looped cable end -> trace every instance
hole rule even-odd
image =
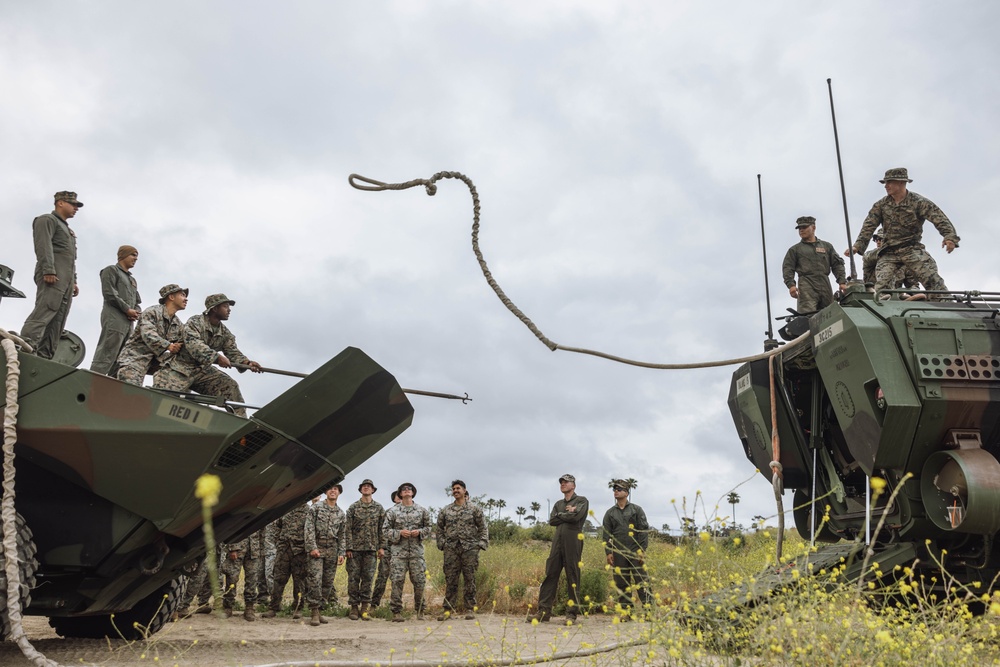
[[[387,184],[379,181],[356,174],[350,174],[348,180],[350,185],[356,189],[368,191],[382,191],[387,189]],[[355,181],[359,181],[370,185],[362,185]]]
[[[779,474],[781,474],[783,470],[782,464],[776,460],[772,460],[769,465],[770,469]]]
[[[425,189],[428,196],[434,196],[437,191],[437,185],[432,182],[425,182]]]

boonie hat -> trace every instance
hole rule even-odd
[[[190,294],[188,288],[182,288],[176,284],[169,284],[160,288],[159,292],[160,296],[159,302],[161,305],[165,303],[169,295],[179,292],[182,292],[186,295]]]
[[[878,181],[883,184],[889,181],[898,181],[913,182],[908,176],[908,170],[904,167],[900,167],[898,168],[894,168],[888,169],[885,173],[884,178]]]
[[[65,201],[77,207],[82,207],[85,205],[77,199],[77,193],[70,191],[61,191],[54,194],[54,202]]]
[[[807,227],[815,224],[816,220],[813,216],[802,216],[797,218],[795,226],[798,229]]]
[[[223,303],[229,303],[230,306],[235,305],[235,301],[228,298],[225,294],[220,293],[208,296],[205,301],[205,308],[206,312],[210,310],[214,307]]]
[[[359,493],[364,485],[368,485],[372,486],[373,492],[378,491],[371,479],[364,479],[359,485],[358,489]]]
[[[416,487],[412,483],[404,482],[397,488],[397,493],[401,498],[401,494],[404,487],[408,487],[412,489],[413,493],[412,497],[415,497],[417,493]]]
[[[562,474],[564,475],[560,476],[558,481],[561,483],[561,482],[566,481],[571,482],[575,484],[575,478],[576,477],[571,474]]]

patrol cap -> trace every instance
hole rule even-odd
[[[816,220],[813,216],[801,216],[797,218],[795,226],[798,229],[807,227],[815,224]]]
[[[398,487],[397,492],[401,499],[402,490],[406,487],[409,487],[413,492],[412,497],[415,497],[417,493],[415,486],[411,483],[405,482]]]
[[[883,237],[881,233],[874,233],[872,237],[874,241],[881,241]]]
[[[178,292],[182,292],[186,295],[190,294],[188,288],[182,288],[176,284],[169,284],[160,288],[159,292],[160,296],[159,303],[163,305],[166,301],[168,296]]]
[[[566,481],[571,482],[575,484],[575,476],[572,475],[567,473],[560,476],[558,481],[561,483],[561,482]]]
[[[341,495],[343,493],[343,489],[342,485],[338,483],[339,484],[335,484],[328,489],[327,490],[327,491],[331,489],[336,488]]]
[[[373,492],[377,492],[377,488],[371,479],[365,479],[359,484],[358,491],[361,492],[363,486],[368,485],[372,486]]]
[[[898,168],[894,168],[888,169],[885,173],[884,178],[878,182],[885,184],[888,181],[898,181],[913,182],[908,176],[908,170],[904,167],[900,167]]]
[[[61,191],[54,194],[54,202],[65,201],[77,207],[82,207],[85,205],[77,199],[77,193],[70,191]]]
[[[612,481],[612,489],[618,491],[616,490],[621,490],[628,491],[630,487],[629,483],[625,480],[621,479],[617,479]]]
[[[235,301],[228,298],[225,294],[220,293],[208,296],[205,301],[205,306],[206,312],[210,310],[214,307],[223,303],[229,303],[230,306],[235,305]]]

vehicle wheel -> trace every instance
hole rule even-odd
[[[173,613],[178,607],[186,586],[186,577],[180,576],[169,582],[155,592],[139,602],[130,610],[107,615],[72,617],[49,617],[49,624],[61,637],[83,638],[120,637],[130,641],[147,637],[159,631],[170,619]]]
[[[38,566],[38,562],[35,557],[36,549],[32,533],[22,516],[18,513],[15,518],[17,538],[17,555],[20,562],[20,594],[22,611],[28,606],[31,600],[30,593],[35,586],[36,581],[35,576]],[[6,559],[1,546],[0,549],[0,638],[9,638],[10,628],[7,610],[7,599]],[[0,540],[3,536],[3,526],[0,522]]]
[[[812,517],[810,502],[811,496],[808,490],[798,489],[794,491],[793,502],[793,516],[798,534],[807,542],[810,538],[810,532]],[[828,523],[822,523],[815,537],[817,542],[830,543],[836,543],[842,539],[833,531]],[[821,512],[817,511],[817,517],[820,518]]]

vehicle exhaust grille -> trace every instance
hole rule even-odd
[[[215,465],[220,468],[227,469],[232,469],[249,460],[269,443],[274,438],[270,432],[262,430],[256,430],[248,433],[229,445],[221,455]]]

